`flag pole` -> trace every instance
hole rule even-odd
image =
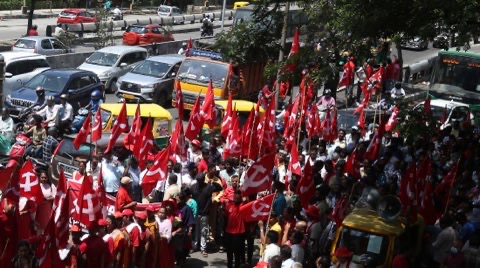
[[[303,92],[300,92],[300,95],[302,99],[301,104],[300,111],[299,122],[300,120],[299,124],[297,136],[297,144],[299,144],[300,140],[300,135],[302,127],[303,107],[304,108],[306,96],[306,86],[304,83],[304,88]],[[305,83],[306,82],[307,74],[304,79]],[[300,90],[302,89],[300,88],[299,88]]]
[[[381,94],[378,94],[377,96],[377,100],[374,115],[373,124],[374,126],[376,122],[377,110],[379,109],[379,105],[380,99]]]
[[[248,160],[250,155],[251,149],[252,139],[254,132],[253,134],[253,129],[255,126],[255,111],[253,115],[252,125],[252,129],[251,134],[249,138],[249,144],[246,158],[247,160],[247,166],[248,164]]]
[[[278,191],[279,190],[275,190],[275,193],[273,198],[272,201],[269,211],[269,213],[266,224],[265,236],[263,237],[267,237],[266,236],[269,230],[269,225],[268,225],[270,220],[273,208],[273,204],[277,195]],[[264,240],[264,241],[261,241],[261,247],[262,249],[265,245],[265,238]],[[265,251],[264,249],[261,255],[261,259],[263,258]]]
[[[451,192],[457,176],[459,167],[459,164],[462,157],[460,156],[458,160],[457,159],[456,170],[454,176],[452,179],[452,181],[449,186],[449,191],[446,204],[445,206],[444,215],[447,213],[449,204],[451,199]]]

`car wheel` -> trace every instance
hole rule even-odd
[[[155,103],[163,107],[163,108],[167,108],[168,102],[168,100],[167,95],[165,90],[158,90],[160,91],[156,91],[154,97],[154,103]]]
[[[117,84],[116,86],[117,79],[112,79],[109,86],[108,91],[108,93],[115,93],[117,90]]]

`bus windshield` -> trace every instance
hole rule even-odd
[[[207,86],[210,79],[212,80],[213,87],[218,88],[224,88],[228,72],[228,65],[226,64],[212,62],[192,59],[186,59],[182,64],[178,72],[178,76],[183,82],[190,83]]]
[[[433,84],[444,84],[448,85],[471,92],[480,92],[480,56],[477,58],[466,55],[453,55],[440,53],[434,72],[433,78],[431,82]]]
[[[374,261],[375,267],[383,265],[386,259],[388,244],[389,240],[387,236],[380,235],[367,232],[346,227],[343,227],[340,236],[337,242],[336,249],[342,246],[346,246],[354,254],[352,260],[355,262],[359,263],[361,258],[367,255]]]

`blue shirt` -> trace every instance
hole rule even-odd
[[[286,207],[287,207],[287,203],[285,197],[283,193],[279,193],[275,199],[273,203],[273,210],[276,214],[278,216],[283,215],[283,212]]]
[[[124,170],[123,166],[119,163],[118,166],[114,166],[112,162],[108,162],[104,159],[103,161],[102,159],[102,176],[105,188],[106,193],[116,193],[118,190],[120,186],[120,181]]]
[[[90,100],[89,106],[90,104],[90,110],[92,113],[96,113],[98,109],[103,102],[100,98],[99,100]]]

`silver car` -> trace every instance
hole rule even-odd
[[[79,69],[91,71],[97,74],[100,79],[104,84],[107,92],[113,93],[117,91],[117,79],[131,70],[137,63],[146,59],[147,57],[147,51],[145,48],[133,46],[109,46],[96,51],[82,64],[77,68]]]
[[[118,79],[117,84],[117,96],[127,101],[153,102],[165,107],[172,102],[171,100],[175,76],[184,57],[183,55],[171,54],[151,57],[140,63],[128,73]]]
[[[2,55],[4,59],[5,65],[4,69],[5,71],[5,78],[3,88],[3,100],[10,94],[15,90],[21,87],[26,83],[33,77],[38,74],[50,68],[45,56],[33,53],[25,52],[2,52],[0,55]]]
[[[178,7],[174,6],[173,6],[162,5],[158,7],[157,12],[158,16],[163,17],[174,17],[174,19],[173,23],[176,24],[184,24],[184,19],[183,15],[181,11]]]
[[[70,53],[74,51],[66,46],[55,37],[39,36],[30,36],[28,37],[23,37],[17,40],[13,46],[11,51],[19,51],[37,53],[43,55],[54,55]]]

